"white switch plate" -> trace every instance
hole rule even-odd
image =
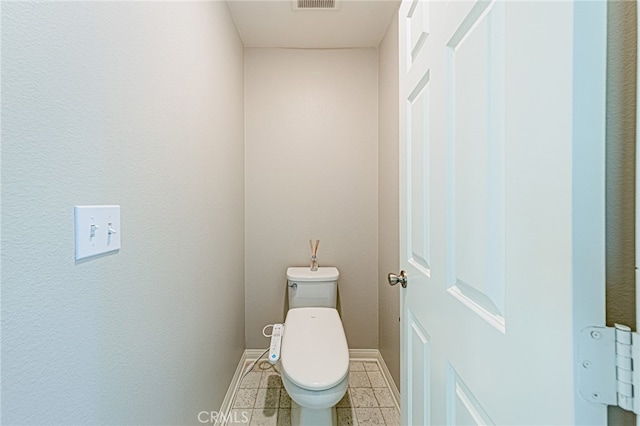
[[[104,205],[100,206],[74,206],[75,228],[75,259],[78,260],[108,252],[119,250],[121,246],[120,213],[120,205]]]

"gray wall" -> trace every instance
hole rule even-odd
[[[318,256],[320,266],[335,266],[340,270],[339,291],[340,312],[350,348],[378,348],[377,211],[378,118],[377,103],[377,49],[310,50],[291,49],[246,48],[245,53],[245,101],[246,137],[245,141],[246,239],[245,263],[246,285],[246,348],[266,348],[269,342],[260,332],[266,324],[283,321],[287,307],[286,270],[287,266],[306,266],[309,261],[309,239],[321,239]]]
[[[378,201],[378,296],[379,313],[378,311],[379,349],[397,386],[400,386],[400,336],[399,319],[400,315],[399,288],[389,286],[386,275],[390,272],[399,273],[399,135],[398,56],[398,25],[396,12],[378,50],[378,85],[379,107],[378,128],[379,132]]]
[[[194,424],[199,411],[218,410],[244,348],[243,49],[225,2],[2,2],[2,424]],[[121,204],[122,248],[119,253],[74,263],[73,208],[74,204]]]
[[[636,107],[637,3],[633,1],[609,1],[608,5],[607,118],[607,161],[606,212],[607,228],[606,271],[607,325],[611,326],[617,322],[636,328],[635,288],[635,160],[636,138]],[[635,426],[635,415],[615,407],[609,407],[609,424],[616,425],[626,424]]]

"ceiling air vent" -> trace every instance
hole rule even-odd
[[[340,0],[292,0],[293,9],[294,11],[301,10],[339,10],[340,6]]]

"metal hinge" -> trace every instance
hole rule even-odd
[[[640,335],[624,325],[616,324],[615,327],[587,327],[580,332],[578,353],[579,357],[579,393],[590,402],[616,406],[640,414],[640,398],[634,398],[634,394],[640,392],[640,381],[638,368],[634,371],[634,360],[639,360]]]

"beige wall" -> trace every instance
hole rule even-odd
[[[609,1],[608,5],[607,76],[607,137],[606,216],[607,226],[606,273],[607,325],[611,326],[615,323],[623,323],[636,329],[635,284],[635,171],[636,131],[637,7],[636,1]],[[635,425],[635,414],[616,407],[609,407],[609,425]]]
[[[399,290],[397,286],[391,287],[386,280],[389,272],[399,273],[399,165],[398,102],[398,23],[396,14],[379,46],[378,59],[379,135],[378,206],[378,231],[379,245],[378,249],[379,349],[398,387],[400,383],[400,313]]]
[[[266,348],[269,341],[260,334],[265,324],[283,321],[286,310],[286,267],[307,265],[309,256],[308,239],[321,239],[318,257],[320,266],[336,266],[340,269],[339,296],[340,310],[350,348],[378,348],[377,235],[378,224],[377,175],[378,154],[377,97],[377,49],[313,50],[246,48],[245,53],[245,174],[246,208],[245,212],[246,348]]]
[[[617,322],[635,326],[635,232],[634,221],[636,122],[636,1],[609,2],[608,19],[609,28],[607,73],[608,77],[607,115],[607,313],[609,326]]]
[[[243,49],[225,2],[3,2],[2,13],[2,424],[198,424],[198,411],[218,410],[244,347]],[[74,263],[74,204],[121,204],[122,248],[119,253]]]

